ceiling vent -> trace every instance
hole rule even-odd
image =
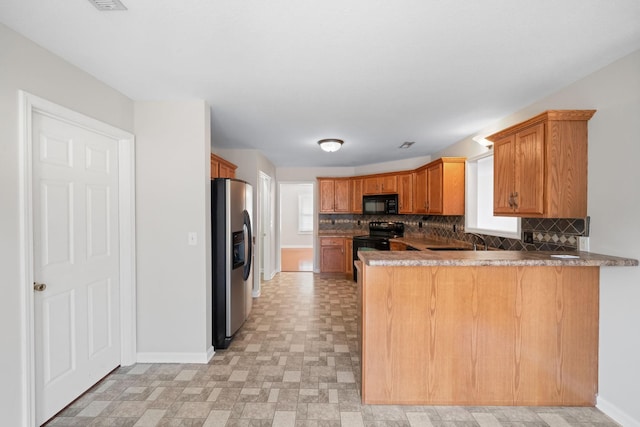
[[[128,9],[118,0],[89,0],[91,4],[93,4],[98,10],[103,11],[126,10]]]

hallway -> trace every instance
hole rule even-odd
[[[358,365],[355,318],[356,314],[355,285],[351,280],[309,273],[279,273],[272,281],[262,283],[262,296],[254,301],[252,313],[228,349],[218,351],[208,365],[142,364],[120,368],[67,408],[47,425],[54,426],[287,426],[293,427],[358,426],[430,427],[449,426],[482,427],[544,427],[589,426],[612,427],[618,425],[595,408],[503,407],[395,406],[361,405],[357,387]]]

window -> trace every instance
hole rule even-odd
[[[303,234],[309,234],[313,232],[313,199],[312,194],[299,194],[298,199],[298,233]]]
[[[467,160],[466,169],[466,200],[465,231],[497,236],[520,239],[520,218],[493,216],[493,152],[491,151]]]

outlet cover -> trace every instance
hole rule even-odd
[[[589,251],[589,237],[581,236],[579,236],[578,241],[578,245],[579,245],[578,249],[581,251]]]
[[[533,240],[533,232],[529,231],[525,231],[524,233],[523,231],[523,239],[524,243],[530,243],[530,244],[534,243]]]

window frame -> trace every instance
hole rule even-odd
[[[310,194],[298,194],[298,234],[313,234],[314,226],[313,222],[314,220],[313,197],[312,191]],[[309,207],[310,213],[305,213],[305,202],[308,209]],[[309,224],[309,229],[303,228],[303,224]],[[309,218],[309,221],[304,221],[305,216]]]
[[[493,149],[476,156],[466,159],[465,176],[465,232],[472,232],[487,235],[521,240],[521,218],[516,216],[516,231],[511,230],[487,228],[482,228],[478,226],[478,175],[478,161],[494,155]],[[493,192],[491,192],[491,200],[493,200]],[[493,181],[493,171],[491,175]],[[512,217],[502,217],[505,218],[514,218]],[[494,216],[492,210],[491,215]]]

